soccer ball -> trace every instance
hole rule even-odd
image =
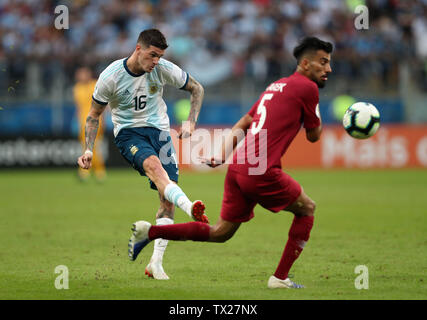
[[[356,102],[348,108],[344,115],[343,120],[343,125],[348,134],[354,138],[359,139],[365,139],[370,137],[374,135],[377,131],[380,125],[380,115],[376,107],[370,103],[364,102]]]

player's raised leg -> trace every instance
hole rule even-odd
[[[191,222],[171,225],[163,226],[151,226],[147,235],[148,239],[150,240],[161,238],[172,240],[184,241],[188,240],[206,242],[224,242],[231,238],[240,226],[240,223],[236,222],[231,222],[224,220],[220,217],[217,223],[212,226],[198,222]]]
[[[146,174],[156,186],[160,194],[167,200],[187,213],[192,219],[206,223],[209,223],[207,217],[204,213],[205,207],[202,201],[198,200],[191,202],[179,186],[169,179],[169,177],[162,165],[159,158],[153,155],[145,159],[143,163],[143,167]]]
[[[315,203],[307,196],[303,190],[295,202],[288,206],[285,210],[294,213],[295,217],[289,231],[288,238],[285,248],[278,266],[274,274],[270,278],[268,282],[268,288],[302,288],[303,286],[295,283],[288,278],[288,273],[295,261],[301,253],[307,241],[308,241],[314,220]]]
[[[154,241],[154,251],[149,263],[146,267],[145,274],[155,279],[162,280],[168,280],[169,278],[165,272],[163,268],[163,258],[166,248],[168,244],[168,240],[159,238]],[[174,223],[173,219],[174,217],[174,205],[168,201],[159,193],[160,202],[160,206],[158,211],[156,215],[156,226],[165,225],[170,225]]]
[[[132,236],[129,245],[129,257],[134,260],[145,246],[151,241],[159,238],[171,240],[182,241],[188,240],[206,242],[224,242],[231,238],[237,230],[241,223],[237,222],[230,222],[220,218],[215,226],[209,226],[208,224],[199,222],[192,222],[177,224],[152,226],[148,221],[139,221],[134,223],[132,229]]]

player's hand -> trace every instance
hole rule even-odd
[[[191,136],[195,129],[195,123],[189,122],[184,122],[180,129],[179,133],[178,134],[178,138],[181,139],[187,138]]]
[[[210,167],[214,168],[223,164],[224,162],[225,161],[221,159],[216,157],[207,158],[199,157],[199,161],[200,160],[202,164],[205,164],[209,166]]]
[[[93,153],[91,151],[87,150],[83,155],[79,157],[77,162],[82,169],[90,169],[92,164]]]

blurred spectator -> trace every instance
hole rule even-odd
[[[277,77],[294,68],[295,63],[292,57],[292,49],[299,39],[306,35],[314,35],[333,42],[336,47],[333,63],[334,77],[340,78],[379,79],[379,84],[386,88],[395,87],[398,79],[397,66],[402,57],[409,60],[418,70],[425,83],[427,51],[427,0],[289,0],[285,1],[273,0],[155,0],[147,1],[91,0],[65,1],[43,0],[0,0],[0,63],[6,71],[0,74],[0,84],[23,78],[30,62],[41,63],[44,89],[48,90],[55,75],[60,71],[66,75],[66,84],[71,86],[73,73],[77,67],[76,62],[90,65],[100,71],[113,58],[120,58],[130,54],[135,45],[134,40],[142,29],[153,27],[161,29],[167,37],[171,47],[166,51],[166,58],[177,62],[207,85],[235,77],[249,76],[261,81]],[[66,30],[54,30],[54,7],[60,4],[68,5],[70,15],[70,28]],[[369,30],[356,30],[354,26],[354,7],[363,3],[369,7]]]

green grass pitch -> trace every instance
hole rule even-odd
[[[158,281],[144,277],[144,269],[152,253],[153,244],[149,245],[133,263],[127,259],[127,246],[132,222],[142,219],[154,222],[158,204],[158,194],[149,189],[147,180],[130,169],[110,170],[107,181],[101,185],[92,180],[85,184],[79,183],[74,170],[0,171],[0,299],[137,299],[144,300],[183,299],[242,300],[339,299],[427,299],[427,170],[288,170],[290,174],[301,183],[307,193],[317,204],[315,223],[307,246],[291,270],[294,280],[307,286],[302,290],[272,290],[267,288],[267,280],[274,271],[282,253],[293,216],[285,211],[274,215],[257,205],[254,219],[242,225],[233,238],[224,244],[185,242],[169,242],[164,261],[164,267],[171,280]],[[201,173],[183,172],[180,177],[180,185],[190,198],[204,200],[211,223],[215,223],[219,215],[223,189],[224,171]],[[67,266],[69,273],[69,290],[55,289],[55,268],[58,264]],[[355,289],[355,268],[360,264],[368,267],[369,289]],[[189,222],[187,215],[176,209],[176,222]]]

